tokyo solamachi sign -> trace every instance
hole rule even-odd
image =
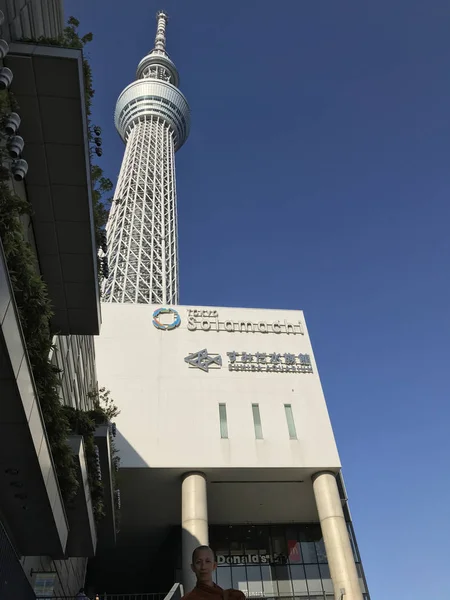
[[[171,308],[162,307],[155,310],[153,314],[153,324],[157,329],[164,330],[171,330],[176,328],[181,324],[181,319],[179,313],[175,309]]]
[[[187,313],[188,317],[187,329],[191,331],[223,331],[233,333],[260,333],[267,334],[271,333],[278,334],[304,335],[303,325],[300,321],[277,320],[272,322],[266,321],[261,321],[255,322],[247,320],[239,320],[221,319],[217,310],[213,309],[188,309]]]

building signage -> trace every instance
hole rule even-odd
[[[230,351],[226,353],[228,358],[228,371],[294,373],[312,373],[313,371],[309,354],[277,353],[258,352],[254,353]],[[210,368],[222,368],[222,357],[218,354],[209,354],[206,348],[190,354],[183,360],[192,368],[198,368],[208,373]]]
[[[42,599],[46,599],[50,600],[53,598],[56,579],[57,574],[54,572],[39,572],[35,574],[33,590],[36,598]]]
[[[288,540],[288,544],[289,562],[292,563],[301,563],[302,561],[301,551],[300,544],[298,541],[294,540]]]
[[[218,565],[225,565],[260,564],[268,564],[273,561],[271,561],[271,556],[268,554],[249,554],[242,555],[235,555],[227,556],[219,554],[217,556],[217,561]]]
[[[174,308],[168,308],[162,307],[155,310],[153,314],[153,325],[157,328],[161,330],[171,330],[176,328],[181,324],[181,319],[179,314]],[[170,315],[169,319],[166,320],[163,315]]]
[[[254,565],[263,564],[287,564],[288,560],[285,555],[276,553],[272,555],[268,553],[259,553],[250,551],[246,554],[238,555],[231,555],[231,556],[220,554],[217,555],[217,562],[219,566],[224,565],[245,565],[256,564]],[[292,563],[292,560],[288,561]]]
[[[312,373],[313,371],[309,354],[277,353],[264,353],[258,352],[253,354],[245,352],[240,353],[233,351],[226,353],[229,359],[228,370],[233,371],[270,372],[285,373]]]
[[[232,333],[260,333],[267,334],[271,333],[280,334],[305,335],[301,321],[293,322],[288,322],[287,320],[270,322],[264,321],[254,322],[247,320],[228,320],[220,319],[219,314],[217,310],[201,309],[187,309],[188,321],[187,328],[191,331],[195,331],[199,330],[206,331],[224,331]]]
[[[220,368],[222,365],[222,359],[220,355],[216,354],[209,354],[206,348],[202,350],[189,355],[184,359],[191,367],[198,368],[208,373],[209,368]]]

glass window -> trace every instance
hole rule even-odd
[[[293,440],[297,439],[297,435],[296,430],[293,413],[291,404],[286,404],[284,405],[286,417],[289,435],[290,439]]]
[[[360,587],[362,592],[364,593],[367,592],[364,582],[364,580],[362,566],[359,562],[356,566],[359,578]]]
[[[227,414],[226,409],[226,404],[225,404],[220,403],[219,406],[220,429],[221,438],[223,439],[227,439],[228,437]]]
[[[260,542],[259,535],[259,529],[254,525],[249,525],[245,531],[245,536],[244,540],[245,544],[245,553],[253,557],[253,560],[259,564],[259,558],[258,560]]]
[[[315,542],[316,547],[317,557],[319,563],[327,563],[327,559],[325,547],[323,539],[319,539],[321,540]]]
[[[210,528],[210,540],[212,549],[216,552],[218,562],[218,566],[226,564],[226,560],[229,555],[229,538],[230,538],[228,526],[215,526]]]
[[[263,586],[261,573],[261,569],[259,565],[255,566],[247,566],[248,593],[249,597],[259,597],[263,596]]]
[[[298,564],[303,562],[302,559],[300,542],[298,540],[298,534],[297,530],[289,527],[286,531],[287,544],[288,558],[288,562],[292,564]]]
[[[299,533],[301,541],[311,542],[312,541],[317,541],[322,538],[322,534],[321,529],[319,524],[301,524]]]
[[[247,596],[248,590],[246,574],[246,570],[245,566],[232,565],[231,569],[232,575],[232,587],[241,591]]]
[[[230,545],[231,555],[239,557],[245,554],[245,545],[244,545],[248,528],[248,526],[242,525],[235,525],[229,526],[229,530],[228,532],[230,540]]]
[[[219,566],[216,571],[217,583],[220,587],[224,589],[228,589],[232,588],[231,568],[228,566]]]
[[[260,413],[259,404],[252,404],[253,420],[254,421],[255,437],[257,439],[263,439],[263,437],[261,421]]]
[[[330,573],[329,566],[326,564],[322,564],[319,566],[322,582],[323,588],[326,593],[331,593],[331,595],[334,591]]]
[[[268,565],[262,565],[261,567],[263,587],[263,592],[265,597],[268,598],[278,596],[278,589],[276,581],[274,579],[274,575],[272,571],[272,567]]]
[[[292,580],[294,596],[308,596],[308,590],[306,581],[306,577],[303,565],[292,565],[290,566]]]
[[[347,527],[354,557],[355,562],[360,562],[360,558],[359,558],[355,541],[353,528],[351,523],[347,523]]]
[[[301,549],[304,562],[305,563],[317,563],[317,559],[315,547],[315,543],[313,542],[301,542]]]
[[[274,564],[287,564],[288,551],[285,535],[285,528],[281,526],[271,526],[271,549],[272,559]]]
[[[275,579],[277,580],[279,592],[279,596],[292,596],[292,588],[291,579],[289,571],[289,567],[287,565],[283,566],[274,566],[275,574]]]
[[[305,570],[309,592],[310,594],[317,593],[322,593],[322,588],[321,579],[318,565],[305,565]]]

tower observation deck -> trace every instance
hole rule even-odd
[[[136,80],[125,88],[117,100],[114,119],[116,127],[126,147],[106,229],[107,233],[109,273],[103,284],[103,302],[165,304],[178,304],[178,250],[175,163],[175,153],[184,143],[188,137],[190,124],[190,109],[184,96],[178,88],[179,74],[174,64],[167,54],[165,30],[168,18],[164,12],[158,12],[157,17],[157,30],[154,48],[140,62],[137,69]]]

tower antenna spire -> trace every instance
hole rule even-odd
[[[165,53],[166,51],[166,38],[165,31],[168,18],[167,14],[163,11],[159,11],[156,15],[157,23],[157,30],[155,40],[155,45],[154,50],[159,51]]]

